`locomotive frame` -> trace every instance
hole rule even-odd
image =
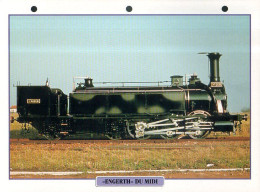
[[[208,85],[202,83],[196,74],[191,75],[188,82],[186,77],[183,85],[183,77],[178,75],[172,76],[169,86],[149,86],[125,86],[129,82],[120,82],[124,86],[101,87],[94,87],[92,79],[88,77],[83,77],[85,82],[80,84],[67,96],[59,89],[53,89],[49,87],[47,81],[45,86],[17,86],[17,108],[19,116],[16,120],[21,123],[30,123],[42,134],[51,139],[58,139],[62,137],[81,132],[104,134],[110,139],[145,139],[151,136],[155,137],[159,135],[162,139],[168,139],[177,138],[181,135],[187,135],[191,138],[196,139],[204,138],[212,131],[232,132],[240,125],[242,120],[247,120],[247,115],[231,115],[227,110],[227,97],[224,85],[220,80],[219,71],[219,60],[222,54],[215,53],[207,53],[210,63],[210,81]],[[105,82],[108,83],[116,83],[114,82]]]

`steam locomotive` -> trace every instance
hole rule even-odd
[[[238,115],[231,115],[227,110],[227,96],[224,85],[220,80],[219,71],[219,60],[222,54],[216,53],[208,53],[207,55],[210,61],[210,81],[208,85],[202,83],[196,74],[189,75],[189,81],[186,76],[184,81],[182,76],[177,75],[171,76],[170,85],[164,86],[125,86],[126,82],[122,82],[124,86],[103,86],[97,87],[93,85],[93,80],[88,77],[84,78],[85,82],[77,85],[71,93],[67,96],[59,89],[54,89],[49,87],[48,83],[43,86],[17,86],[17,109],[19,116],[16,120],[21,123],[29,123],[38,130],[40,134],[45,134],[48,138],[55,139],[83,132],[88,133],[93,133],[106,136],[110,139],[143,139],[151,137],[161,137],[165,139],[177,138],[181,135],[186,135],[194,139],[204,138],[211,132],[232,132],[240,124],[242,120],[246,120],[246,116]]]

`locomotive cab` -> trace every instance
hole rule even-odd
[[[67,114],[67,95],[66,95],[59,89],[51,89],[50,87],[46,86],[17,86],[17,110],[20,119],[30,119],[44,117],[59,116],[63,116]]]

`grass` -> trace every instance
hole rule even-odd
[[[132,150],[130,145],[128,150],[122,150],[116,147],[113,149],[106,147],[105,145],[99,144],[93,147],[88,144],[36,144],[29,144],[25,145],[11,144],[10,149],[10,166],[13,170],[28,171],[84,171],[82,172],[100,170],[136,170],[159,169],[198,168],[206,168],[208,164],[214,164],[214,168],[241,168],[250,167],[250,158],[249,141],[243,141],[227,142],[220,145],[219,142],[214,142],[214,141],[209,144],[201,144],[201,142],[194,142],[190,143],[191,149],[176,149],[166,150],[153,148],[149,149]],[[183,143],[172,143],[173,147],[179,146],[180,147],[184,145]],[[158,145],[156,144],[146,144],[149,145]]]
[[[243,121],[241,126],[241,130],[237,129],[236,134],[237,135],[248,137],[250,137],[250,127],[251,117],[250,112],[245,112],[242,114],[246,114],[248,115],[248,119],[247,121]]]
[[[28,130],[25,130],[22,124],[17,122],[17,121],[12,122],[14,123],[10,123],[10,138],[13,139],[45,139],[45,137],[41,136],[35,128],[30,125],[27,125]],[[18,114],[16,113],[11,113],[10,116],[12,116],[16,119],[18,116]]]

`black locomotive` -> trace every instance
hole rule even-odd
[[[191,75],[188,81],[186,76],[183,82],[183,76],[171,76],[171,84],[167,86],[142,86],[125,86],[126,82],[121,82],[124,86],[94,87],[93,83],[91,78],[84,78],[85,82],[80,84],[67,96],[59,89],[52,89],[47,84],[44,86],[17,86],[17,109],[19,116],[17,121],[21,123],[29,123],[39,131],[39,133],[46,135],[50,138],[56,138],[77,133],[93,133],[106,136],[111,139],[123,139],[127,138],[140,139],[159,136],[166,139],[172,138],[176,138],[181,135],[187,135],[193,139],[204,138],[212,131],[230,132],[235,130],[236,126],[241,123],[242,120],[246,120],[246,116],[229,114],[227,110],[227,97],[224,86],[219,77],[219,59],[222,55],[218,53],[207,53],[210,61],[210,81],[208,85],[202,83],[196,74]]]

